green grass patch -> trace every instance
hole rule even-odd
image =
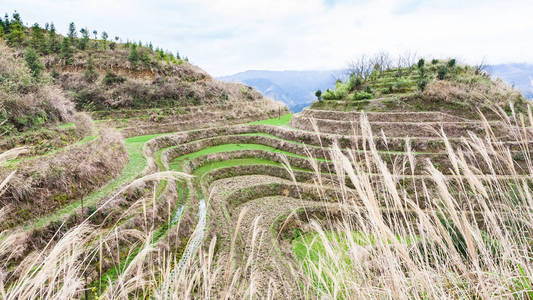
[[[353,264],[358,262],[353,262],[348,253],[351,243],[348,234],[329,231],[325,233],[325,240],[320,235],[316,232],[312,232],[303,234],[297,229],[293,232],[292,249],[294,254],[302,265],[304,272],[312,279],[314,287],[318,290],[329,293],[333,292],[335,280],[344,273],[349,278],[353,278]],[[374,246],[376,242],[376,237],[355,230],[350,236],[355,244],[363,247]],[[396,236],[397,240],[403,244],[411,245],[417,240],[410,237],[404,237]],[[328,253],[324,244],[325,241],[333,248],[333,252],[337,254],[336,257],[331,257]],[[316,270],[321,267],[323,271],[318,275]],[[390,244],[392,240],[385,243]],[[349,293],[349,291],[344,292]]]
[[[283,166],[279,163],[265,159],[253,158],[244,158],[242,159],[234,159],[221,161],[211,162],[204,165],[194,171],[194,174],[199,177],[201,177],[212,170],[237,166],[256,165],[267,165],[281,167]]]
[[[248,150],[246,151],[255,150],[259,150],[282,154],[289,156],[301,158],[308,159],[308,157],[296,154],[281,150],[268,146],[257,144],[224,144],[205,148],[199,151],[190,153],[177,158],[173,160],[170,164],[170,169],[179,171],[183,170],[182,163],[187,160],[192,160],[192,159],[210,154],[225,152],[230,152]],[[316,160],[323,161],[327,160],[316,158]]]
[[[290,113],[284,115],[279,118],[273,118],[264,120],[256,121],[248,123],[250,125],[265,125],[284,126],[288,126],[294,114]]]

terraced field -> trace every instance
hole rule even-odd
[[[24,229],[39,233],[42,239],[53,237],[59,227],[71,228],[86,223],[100,226],[94,247],[104,239],[107,248],[105,257],[96,254],[91,258],[94,269],[86,279],[92,296],[121,297],[125,285],[132,284],[132,269],[148,255],[146,248],[155,249],[175,258],[172,264],[159,263],[168,273],[181,274],[201,250],[203,241],[216,239],[216,250],[211,259],[217,263],[221,277],[232,279],[239,265],[246,264],[254,272],[253,293],[262,297],[274,292],[277,297],[303,297],[330,293],[335,288],[330,274],[317,276],[310,269],[325,250],[322,246],[317,247],[316,222],[320,222],[332,237],[339,223],[348,222],[360,229],[381,219],[404,245],[414,245],[412,229],[417,237],[424,230],[412,227],[423,212],[439,212],[445,215],[459,213],[463,218],[477,221],[481,229],[494,220],[487,216],[488,209],[481,200],[475,203],[473,194],[481,193],[498,203],[497,191],[506,193],[520,185],[527,189],[532,185],[530,153],[531,129],[499,121],[485,122],[465,119],[439,112],[411,113],[370,113],[327,111],[307,109],[300,113],[256,122],[222,126],[207,122],[198,129],[172,122],[159,128],[155,125],[136,128],[126,126],[122,130],[128,137],[125,142],[129,159],[121,174],[99,190],[85,196],[80,219],[81,200],[25,225]],[[178,283],[175,275],[156,280],[157,292],[147,293],[161,298]],[[217,297],[229,292],[224,280],[219,280],[208,289]],[[376,241],[365,241],[365,234],[356,231],[359,244],[371,249]],[[133,231],[152,233],[140,245]],[[312,280],[294,276],[294,270],[302,269]],[[142,116],[132,110],[125,123]],[[115,237],[117,230],[129,231],[131,236]],[[12,261],[20,262],[27,253]],[[446,196],[455,200],[444,202]]]
[[[256,289],[261,294],[267,292],[269,279],[286,276],[290,272],[283,262],[296,262],[287,245],[292,238],[289,233],[296,230],[294,226],[305,228],[305,220],[310,218],[304,214],[319,215],[339,210],[337,203],[364,206],[361,198],[354,189],[354,183],[347,180],[341,183],[335,174],[338,168],[331,159],[333,145],[343,145],[339,152],[345,154],[366,155],[372,146],[383,160],[395,185],[403,185],[403,189],[415,197],[416,189],[430,193],[438,193],[432,182],[433,176],[426,172],[426,160],[431,160],[436,168],[444,172],[446,180],[461,182],[465,179],[454,173],[454,168],[448,156],[446,143],[455,147],[469,143],[460,137],[468,135],[467,130],[482,134],[484,127],[482,122],[470,121],[441,113],[397,113],[367,114],[373,132],[375,124],[391,124],[389,132],[380,126],[378,132],[382,131],[387,138],[380,136],[373,142],[367,141],[369,132],[361,133],[361,113],[344,113],[308,110],[291,118],[287,114],[282,122],[275,119],[249,124],[171,134],[153,139],[146,146],[157,154],[156,163],[160,169],[179,171],[194,175],[187,203],[193,213],[201,204],[200,200],[207,200],[209,221],[204,229],[204,223],[198,223],[202,230],[218,237],[217,246],[219,257],[232,257],[238,262],[254,247],[246,243],[246,237],[252,237],[254,232],[265,232],[256,242],[260,246],[254,250],[260,277],[256,279]],[[514,159],[512,166],[496,168],[481,163],[479,173],[474,176],[481,182],[515,180],[517,174],[522,174],[521,178],[531,184],[530,171],[525,160]],[[376,166],[371,166],[366,174],[376,182],[376,189],[383,189],[385,174]],[[417,205],[423,209],[434,209],[433,194],[416,196]],[[514,148],[511,153],[525,153],[513,141],[514,136],[507,130],[506,142],[498,146]],[[457,209],[473,209],[472,216],[482,209],[466,201],[458,204]],[[292,282],[281,289],[289,294],[298,292],[298,284]],[[237,246],[232,238],[235,233],[235,226],[239,227],[241,244]],[[410,124],[416,126],[430,125],[432,130],[424,131],[409,128]],[[323,124],[318,125],[318,131],[313,131],[312,120],[324,120]],[[504,129],[501,123],[486,123],[486,125]],[[328,127],[328,122],[341,124],[346,127]],[[410,132],[417,132],[416,138],[408,139]],[[295,213],[299,222],[288,221]],[[477,156],[466,158],[472,161],[481,161]],[[403,209],[415,209],[405,202]],[[383,199],[379,202],[385,207],[388,201]],[[346,190],[341,190],[339,185],[346,186]],[[450,137],[445,140],[440,134]],[[496,130],[495,136],[501,137]]]

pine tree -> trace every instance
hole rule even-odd
[[[93,32],[92,33],[94,34],[94,38],[96,41],[97,37],[97,32],[98,34],[97,30],[93,30]]]
[[[64,61],[66,65],[70,65],[72,62],[73,50],[69,38],[63,38],[62,44],[61,47],[61,51],[60,55],[63,60],[64,58]]]
[[[10,23],[8,14],[6,13],[4,17],[4,24],[3,22],[4,29],[4,33],[6,34],[10,33],[9,32]]]
[[[103,31],[105,32],[102,32],[101,36],[102,38],[102,45],[104,50],[105,50],[107,46],[106,47],[108,36],[107,32]]]
[[[50,24],[50,29],[48,32],[48,39],[49,51],[50,53],[54,53],[56,54],[60,52],[61,47],[60,43],[56,34],[55,27],[53,23]]]
[[[77,34],[76,29],[74,22],[71,22],[69,25],[68,33],[67,35],[70,41],[71,46],[72,45],[75,45],[76,43]]]
[[[43,30],[41,29],[37,23],[36,23],[32,26],[31,30],[30,43],[30,47],[31,47],[36,50],[40,53],[44,55],[48,53],[48,49],[45,38]]]
[[[95,70],[94,63],[91,55],[89,55],[88,58],[86,65],[85,75],[85,79],[89,82],[92,82],[97,79],[98,75],[96,71]]]
[[[139,60],[144,64],[142,65],[149,66],[151,62],[151,61],[146,48],[144,48],[137,52],[139,52]]]
[[[33,77],[35,78],[39,78],[41,74],[44,69],[44,65],[41,62],[39,56],[36,51],[32,48],[28,47],[25,52],[25,55],[24,55],[27,65],[31,72]]]
[[[22,46],[22,45],[24,41],[24,36],[25,36],[21,20],[19,14],[15,12],[13,15],[13,20],[10,22],[9,27],[9,34],[7,35],[8,43],[11,46],[15,47]]]
[[[320,102],[322,98],[322,92],[319,88],[315,93],[315,95]]]
[[[135,69],[136,68],[139,61],[139,54],[137,50],[137,45],[134,43],[133,43],[130,48],[130,52],[128,56],[128,59],[132,67],[133,68]]]
[[[81,50],[86,50],[89,40],[89,33],[87,29],[86,28],[82,28],[80,31],[81,35],[82,33],[82,37],[80,40],[78,44],[78,48]]]

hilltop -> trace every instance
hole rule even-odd
[[[176,123],[178,114],[183,122],[188,119],[187,112],[191,107],[208,108],[211,114],[222,113],[233,119],[246,118],[250,120],[265,118],[286,109],[282,105],[264,97],[252,88],[240,84],[224,83],[214,79],[204,71],[190,63],[188,58],[153,46],[149,43],[123,41],[118,37],[111,38],[106,32],[101,32],[101,38],[97,39],[97,32],[85,28],[77,29],[73,22],[69,25],[67,37],[57,34],[53,23],[40,27],[37,23],[30,27],[24,27],[20,14],[14,13],[12,18],[6,17],[0,24],[0,41],[2,49],[3,68],[3,92],[10,95],[3,94],[0,105],[5,108],[0,123],[4,132],[9,135],[41,127],[47,123],[69,123],[73,110],[89,112],[94,118],[120,116],[122,127],[147,127],[153,123]],[[45,93],[58,101],[49,101],[49,107],[64,105],[62,113],[47,111],[42,102],[37,105],[22,100],[37,92]],[[146,121],[133,110],[151,109]],[[21,109],[5,109],[10,103],[20,103]],[[21,108],[25,105],[41,106],[38,108]],[[210,116],[208,120],[217,121],[220,117]]]
[[[328,89],[321,94],[320,101],[315,101],[310,107],[321,109],[379,111],[411,111],[415,112],[432,111],[442,111],[469,118],[478,118],[478,110],[488,115],[492,115],[496,106],[502,106],[510,112],[508,103],[512,102],[517,111],[526,112],[527,108],[527,101],[519,91],[515,90],[499,79],[492,79],[488,73],[477,67],[457,64],[455,59],[441,60],[434,59],[428,62],[421,58],[418,63],[404,67],[381,67],[377,63],[373,68],[363,64],[354,66],[345,82],[338,80],[334,89]]]

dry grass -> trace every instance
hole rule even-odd
[[[217,298],[279,298],[287,292],[284,287],[299,282],[300,290],[290,292],[296,298],[351,299],[369,298],[373,299],[512,298],[527,299],[533,296],[532,237],[533,219],[531,182],[518,177],[508,150],[491,132],[489,124],[483,137],[472,136],[456,149],[443,135],[452,172],[458,176],[453,178],[443,175],[428,159],[426,171],[435,190],[430,191],[429,184],[412,194],[394,179],[398,172],[415,172],[406,168],[389,168],[378,153],[368,121],[363,115],[361,122],[366,147],[364,152],[344,152],[334,145],[330,154],[339,183],[349,180],[362,205],[356,207],[344,184],[338,184],[339,199],[346,199],[338,205],[337,214],[328,214],[322,219],[311,216],[303,230],[315,234],[314,240],[322,245],[318,258],[301,266],[291,255],[285,257],[291,267],[262,283],[262,271],[256,265],[259,236],[267,234],[257,226],[260,216],[253,223],[249,236],[242,237],[248,244],[243,256],[234,261],[234,249],[226,256],[218,255],[216,237],[208,238],[203,247],[179,273],[174,271],[180,256],[174,252],[157,250],[150,242],[154,232],[137,233],[113,231],[101,238],[84,223],[73,229],[45,252],[29,257],[20,270],[21,277],[7,287],[0,285],[0,293],[4,299],[58,298],[82,298],[85,291],[84,276],[95,278],[97,267],[96,253],[109,253],[118,251],[115,247],[106,248],[106,241],[123,239],[123,235],[134,235],[139,252],[114,282],[109,283],[101,295],[107,299],[154,297],[158,299]],[[530,175],[533,168],[529,155],[530,130],[523,125],[533,122],[514,115],[503,121],[524,149]],[[496,180],[480,182],[476,164],[465,158],[474,153],[494,169],[488,174]],[[500,181],[495,176],[501,170],[517,177]],[[243,212],[236,221],[232,241],[237,239]],[[155,175],[131,184],[136,185],[161,176]],[[378,170],[380,177],[370,176],[368,170]],[[419,205],[422,195],[427,202],[423,210]],[[323,190],[322,180],[317,180],[317,191]],[[412,154],[408,151],[408,159],[415,160]],[[357,236],[367,237],[363,243]],[[520,131],[515,129],[516,124],[522,126]],[[343,238],[331,239],[332,234]],[[319,176],[318,168],[314,165],[315,173]],[[468,203],[467,209],[459,203]]]
[[[80,147],[75,147],[51,156],[22,162],[17,167],[17,172],[6,187],[6,191],[0,198],[0,203],[12,206],[13,212],[8,219],[3,222],[0,228],[7,228],[31,218],[40,216],[59,208],[73,200],[84,195],[106,183],[110,179],[118,174],[127,161],[127,154],[121,135],[115,131],[108,130],[102,132],[100,137],[96,140]],[[9,171],[2,170],[1,175]]]
[[[43,125],[49,123],[70,121],[73,114],[73,106],[60,89],[52,85],[50,80],[47,76],[37,79],[32,77],[30,72],[22,58],[16,56],[13,50],[0,41],[0,75],[3,78],[0,84],[0,111],[5,113],[6,119],[0,119],[0,135],[8,135],[34,127]]]
[[[74,114],[73,123],[75,127],[76,133],[80,136],[84,137],[85,136],[89,136],[93,134],[95,129],[94,123],[92,119],[87,113],[82,112]]]
[[[457,81],[446,81],[442,80],[429,82],[426,88],[422,94],[422,98],[428,101],[437,100],[450,103],[459,102],[471,104],[474,108],[477,105],[482,105],[488,103],[499,105],[506,105],[511,98],[518,103],[523,105],[525,101],[518,90],[513,89],[508,85],[499,79],[491,81],[477,81],[472,83],[468,83]]]

